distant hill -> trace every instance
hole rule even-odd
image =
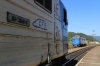
[[[100,41],[100,36],[92,36],[98,41]]]

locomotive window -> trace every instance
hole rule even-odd
[[[66,16],[66,11],[67,10],[63,9],[64,13],[63,16],[64,14],[64,19],[62,20],[66,23],[64,24],[67,25]]]
[[[44,9],[50,13],[52,13],[52,0],[35,0],[36,5],[37,4]]]

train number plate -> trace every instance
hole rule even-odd
[[[26,26],[29,27],[30,25],[30,20],[26,18],[19,16],[9,12],[7,12],[7,21],[10,22],[20,25]]]

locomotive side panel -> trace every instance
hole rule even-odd
[[[60,12],[60,8],[61,10],[60,5],[60,1],[58,0],[54,0],[54,43],[56,47],[56,53],[58,56],[61,55],[59,56],[63,55],[63,49],[62,36],[62,31],[60,17],[61,17]]]
[[[20,23],[22,22],[18,22],[20,18],[21,19],[28,19],[30,24],[30,25],[28,28],[26,25],[26,28],[36,29],[41,31],[48,32],[53,34],[53,30],[54,32],[53,27],[50,26],[53,26],[53,16],[50,14],[52,16],[50,19],[50,16],[46,15],[46,14],[41,12],[41,10],[39,13],[39,10],[33,7],[29,7],[31,6],[25,2],[21,0],[19,5],[16,5],[16,0],[10,1],[12,0],[7,0],[9,1],[4,1],[4,2],[6,5],[3,4],[3,1],[0,5],[1,5],[0,8],[1,9],[0,12],[1,16],[0,17],[1,18],[0,21],[8,24],[9,22],[10,24],[13,23],[17,22],[15,23]],[[13,16],[12,14],[14,14],[14,18],[15,17],[19,17],[19,19],[18,19],[14,22],[13,21],[11,22],[12,21],[8,22],[7,23],[7,18],[9,18],[10,15],[10,17]],[[19,26],[23,27],[23,25],[15,24],[12,25]],[[12,13],[7,17],[7,11],[8,12]],[[15,1],[14,5],[13,3],[12,5],[13,1]],[[21,5],[21,4],[23,4],[23,9]],[[32,10],[34,11],[30,10],[30,9],[34,9]],[[31,8],[29,9],[26,8]],[[19,2],[18,0],[17,2]],[[36,14],[35,12],[36,10]]]
[[[1,57],[0,61],[0,65],[3,66],[35,66],[47,60],[48,56],[49,58],[49,62],[52,58],[52,60],[58,57],[63,55],[63,49],[64,45],[62,45],[67,43],[67,38],[66,40],[67,34],[66,36],[67,31],[66,29],[63,33],[60,17],[61,17],[60,10],[60,4],[59,0],[49,0],[49,3],[46,1],[44,1],[48,3],[49,4],[45,4],[48,6],[44,6],[43,3],[38,0],[19,0],[21,1],[15,0],[0,0],[0,57]],[[63,39],[64,37],[65,35],[65,40]],[[64,27],[67,29],[67,26]],[[55,7],[53,6],[56,5]],[[50,56],[47,55],[49,54]],[[67,53],[67,50],[66,51]]]
[[[3,58],[0,61],[1,66],[6,66],[4,65],[11,66],[20,66],[18,65],[25,66],[31,66],[33,64],[35,66],[40,63],[45,61],[47,59],[48,51],[48,44],[51,44],[51,50],[53,47],[53,49],[55,48],[53,42],[53,34],[54,30],[53,23],[53,15],[52,17],[53,12],[51,14],[41,8],[37,5],[35,4],[33,0],[29,0],[32,1],[34,6],[32,6],[29,2],[28,4],[28,0],[19,0],[21,1],[13,0],[1,0],[0,3],[0,47],[1,51],[0,52],[0,56]],[[53,8],[51,9],[53,10]],[[56,54],[56,51],[55,52]]]

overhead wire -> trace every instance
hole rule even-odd
[[[78,25],[69,24],[70,26],[80,29],[90,31],[94,31],[92,29],[84,27],[76,26]]]

